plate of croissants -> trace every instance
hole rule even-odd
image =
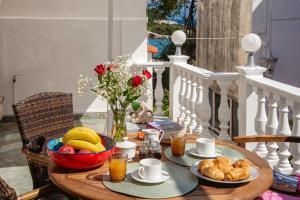
[[[195,175],[203,179],[215,182],[229,184],[235,184],[248,182],[254,180],[258,177],[258,172],[256,168],[250,165],[249,161],[245,159],[241,159],[236,161],[232,161],[229,157],[222,156],[215,159],[208,159],[196,162],[191,167],[191,172]]]

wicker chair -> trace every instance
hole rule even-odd
[[[0,199],[3,200],[22,200],[39,199],[48,195],[48,194],[55,193],[57,189],[55,188],[53,184],[50,184],[34,190],[23,194],[18,196],[17,195],[14,189],[11,187],[0,177]]]
[[[44,93],[36,94],[12,106],[16,117],[23,144],[22,152],[26,155],[33,182],[33,188],[39,188],[49,183],[49,178],[47,168],[49,161],[47,154],[46,145],[48,140],[54,138],[62,137],[63,134],[73,127],[73,115],[72,94],[61,93],[57,92],[46,92]]]

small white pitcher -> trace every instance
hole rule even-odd
[[[0,96],[0,122],[2,120],[4,113],[3,107],[4,97],[2,96]]]
[[[155,129],[143,129],[142,131],[144,134],[144,141],[149,141],[151,139],[154,141],[160,142],[163,137],[164,133],[163,131],[159,131]]]

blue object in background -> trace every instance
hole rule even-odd
[[[169,45],[171,45],[171,39],[165,38],[158,38],[156,39],[148,39],[148,42],[149,44],[154,46],[158,48],[158,53],[156,53],[153,57],[157,59],[158,58],[160,58],[162,54]]]

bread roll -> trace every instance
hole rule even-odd
[[[234,163],[234,167],[237,168],[248,168],[250,165],[248,161],[249,160],[243,159],[241,159],[239,160]]]
[[[249,178],[250,174],[250,172],[249,168],[232,168],[229,172],[225,173],[225,180],[230,181],[238,181],[243,180]]]
[[[198,167],[198,171],[202,173],[202,170],[205,168],[209,167],[213,167],[214,165],[214,163],[212,159],[207,159],[209,160],[204,160],[200,162],[199,163]]]
[[[215,180],[220,180],[220,181],[224,180],[225,177],[223,172],[218,169],[219,168],[211,167],[206,167],[208,168],[205,168],[202,170],[202,174],[205,176]]]

